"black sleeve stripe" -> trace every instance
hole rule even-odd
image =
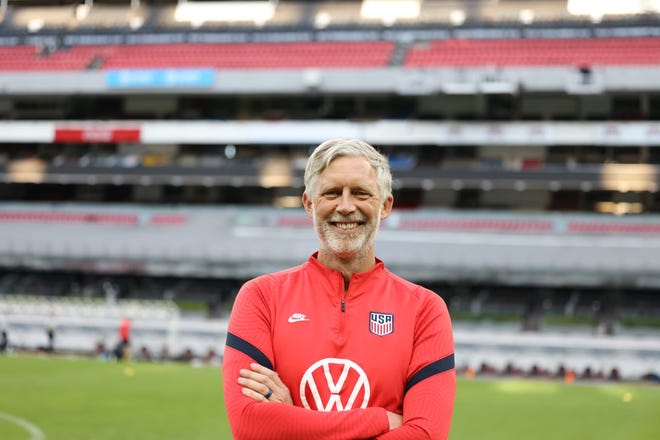
[[[419,382],[434,375],[453,369],[455,366],[454,354],[453,353],[445,357],[426,366],[413,375],[407,383],[405,389],[405,393],[413,386]]]
[[[272,370],[273,366],[270,360],[256,347],[245,340],[231,333],[227,334],[226,346],[231,347],[245,354],[250,357],[256,362],[263,366],[268,368]]]

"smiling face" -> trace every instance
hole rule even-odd
[[[312,198],[303,193],[303,203],[306,210],[313,219],[316,230],[320,240],[319,260],[327,264],[332,261],[355,259],[358,264],[373,265],[374,259],[374,240],[381,220],[387,217],[391,211],[393,199],[390,194],[384,201],[381,198],[375,170],[364,156],[340,156],[332,161],[327,168],[320,173],[311,192]]]

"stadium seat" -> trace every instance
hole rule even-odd
[[[194,43],[118,45],[108,54],[102,66],[103,69],[136,68],[160,68],[183,67],[230,69],[235,68],[289,68],[312,67],[381,67],[387,65],[394,47],[394,42],[379,41],[375,42],[314,42],[292,43],[237,43],[215,44]]]
[[[408,67],[461,66],[528,66],[561,65],[571,66],[656,64],[660,63],[660,38],[569,38],[567,39],[492,39],[488,40],[464,39],[437,40],[413,46],[409,51],[402,65]]]

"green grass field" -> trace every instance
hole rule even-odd
[[[174,439],[178,440],[231,439],[223,407],[221,373],[218,367],[193,367],[189,365],[140,363],[121,364],[90,359],[70,359],[33,356],[0,356],[0,440],[159,440]],[[561,382],[533,380],[471,380],[459,379],[451,440],[541,440],[550,439],[647,440],[660,438],[660,386],[637,384],[578,384],[566,385]]]

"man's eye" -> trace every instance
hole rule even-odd
[[[324,197],[329,198],[334,198],[339,197],[340,193],[337,191],[331,190],[333,191],[327,191],[322,194]]]

